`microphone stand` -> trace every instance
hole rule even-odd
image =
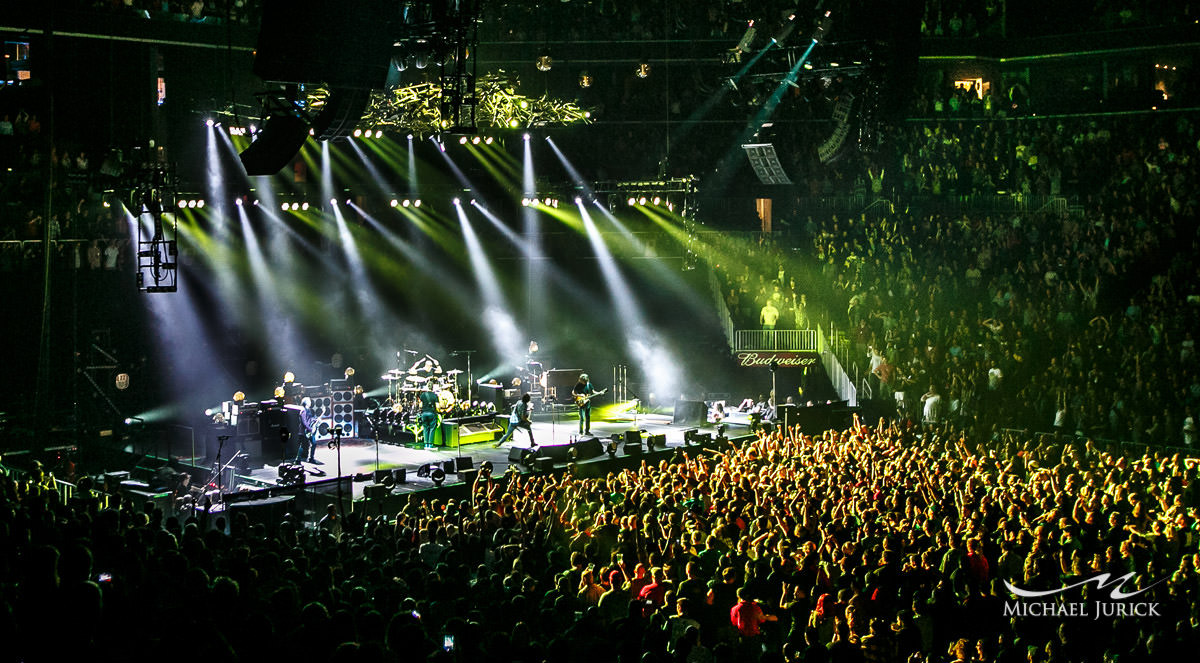
[[[229,439],[230,435],[218,435],[218,447],[215,467],[217,476],[218,499],[223,499],[223,479],[222,452],[225,441]]]
[[[333,427],[332,436],[327,447],[336,449],[337,457],[337,492],[339,517],[344,519],[343,490],[342,484],[343,480],[341,465],[341,440],[342,434],[341,425]]]
[[[469,404],[471,401],[471,396],[473,381],[473,376],[471,368],[471,355],[478,350],[458,350],[450,352],[450,356],[466,355],[467,363],[467,371],[468,375],[467,382],[467,395],[465,400]],[[461,436],[458,436],[456,444],[456,456],[461,459]],[[457,466],[457,458],[456,460],[456,468]]]
[[[451,352],[450,355],[453,356],[466,355],[467,361],[468,382],[467,385],[467,396],[465,400],[469,403],[471,400],[473,380],[473,376],[471,366],[471,355],[478,351],[476,350],[457,350]]]

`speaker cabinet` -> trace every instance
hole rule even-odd
[[[674,407],[673,423],[677,425],[692,426],[700,425],[706,422],[707,409],[703,401],[677,400]]]

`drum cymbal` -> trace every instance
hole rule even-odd
[[[422,376],[410,375],[405,378],[405,381],[416,383],[422,383],[427,382],[429,378]]]
[[[452,369],[454,370],[447,371],[446,374],[448,376],[453,376],[466,372],[460,369]]]
[[[397,375],[385,374],[380,378],[386,381],[394,381],[402,379]]]
[[[386,372],[391,375],[402,375],[406,372],[405,371],[401,369],[391,369]]]

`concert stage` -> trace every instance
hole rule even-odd
[[[514,463],[520,471],[560,469],[571,461],[570,449],[578,448],[576,464],[581,466],[611,459],[605,452],[615,434],[620,436],[616,454],[617,458],[648,453],[648,438],[655,436],[655,451],[685,446],[685,431],[694,430],[717,437],[716,427],[709,425],[689,426],[673,423],[671,415],[650,414],[616,421],[592,421],[592,436],[578,436],[578,421],[575,417],[533,422],[533,436],[538,445],[536,457],[520,458],[529,448],[527,431],[518,428],[512,439],[499,449],[493,446],[500,434],[489,440],[429,449],[376,442],[372,439],[343,438],[340,450],[340,477],[345,499],[362,500],[375,480],[377,470],[389,471],[404,468],[406,481],[390,487],[387,494],[406,494],[437,487],[432,477],[416,475],[421,467],[442,468],[445,473],[443,487],[449,487],[475,477],[471,471],[455,472],[462,464],[458,457],[470,458],[470,469],[477,471],[485,460],[491,462],[494,476],[500,476]],[[263,464],[233,476],[233,487],[225,493],[233,502],[250,494],[264,497],[285,487],[279,482],[279,465]],[[288,490],[314,488],[325,494],[336,488],[339,465],[339,452],[322,443],[317,446],[316,457],[320,464],[303,463],[306,473],[303,488],[293,487]],[[750,432],[746,426],[730,425],[726,437],[745,435]],[[628,443],[640,439],[640,447],[631,451]],[[626,435],[631,431],[640,431],[640,435]]]

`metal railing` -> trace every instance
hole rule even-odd
[[[720,282],[715,270],[710,267],[709,272],[710,291],[716,307],[718,318],[722,326],[727,343],[731,349],[736,350],[734,334],[734,328],[731,314],[723,298]]]
[[[815,330],[818,340],[822,364],[833,387],[841,400],[845,401],[851,408],[858,405],[858,391],[853,381],[835,355],[832,345],[827,344],[823,332],[819,329]]]
[[[817,331],[810,329],[804,330],[734,330],[734,341],[732,345],[734,351],[817,351],[819,347]]]

